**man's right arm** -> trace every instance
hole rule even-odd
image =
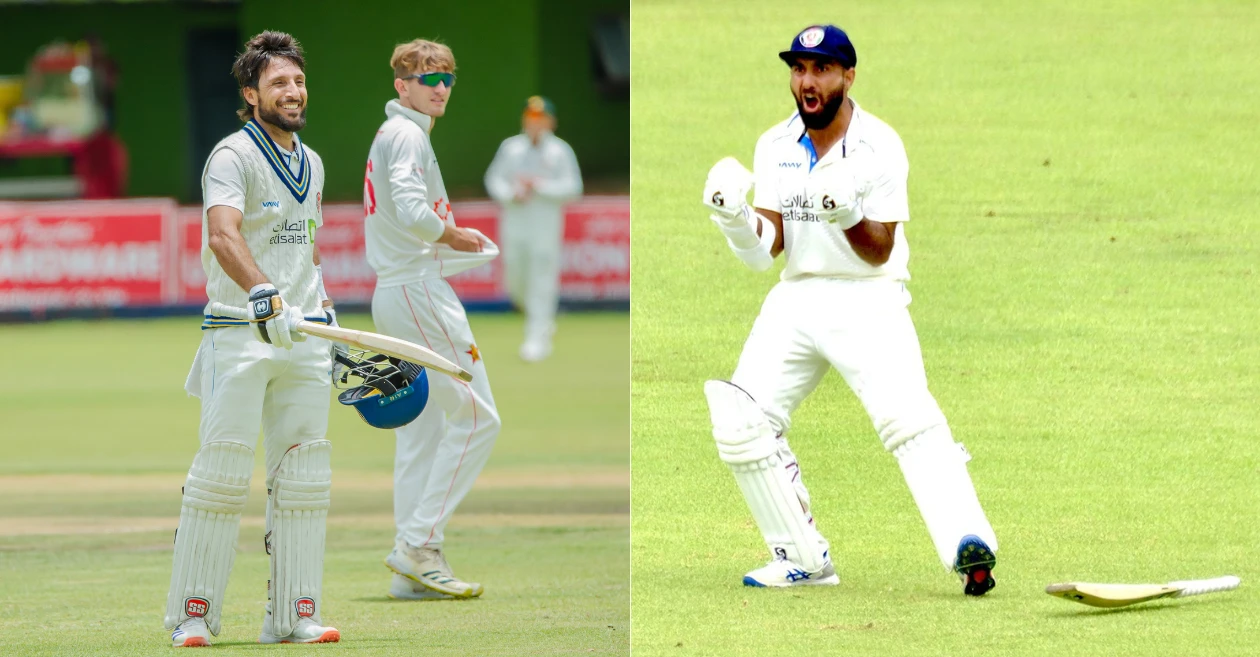
[[[258,284],[268,282],[256,264],[241,233],[246,194],[244,169],[239,157],[232,150],[224,148],[213,153],[207,167],[205,178],[205,203],[207,207],[207,224],[208,246],[222,269],[243,290],[248,291]]]
[[[243,220],[243,216],[240,210],[226,205],[216,205],[207,210],[208,232],[208,244],[222,270],[239,286],[245,291],[249,291],[257,285],[268,282],[265,276],[257,266],[240,231]]]
[[[513,201],[516,193],[513,182],[508,175],[508,157],[506,153],[508,144],[506,140],[500,146],[485,175],[484,182],[487,191],[492,199],[501,204],[506,204]]]

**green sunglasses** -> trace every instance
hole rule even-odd
[[[417,79],[423,86],[436,87],[440,83],[444,83],[448,89],[454,86],[456,77],[455,74],[447,72],[432,72],[430,73],[415,74],[403,77],[402,79]]]

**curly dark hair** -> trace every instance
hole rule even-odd
[[[273,58],[287,58],[304,72],[305,62],[302,47],[296,39],[287,33],[275,31],[265,31],[250,39],[245,45],[245,51],[238,56],[233,65],[232,72],[242,92],[243,107],[237,110],[238,117],[243,121],[248,121],[253,117],[254,107],[244,100],[243,90],[247,87],[257,89],[261,75]]]

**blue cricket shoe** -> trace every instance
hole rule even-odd
[[[964,583],[964,594],[971,596],[982,596],[996,585],[992,574],[992,570],[996,563],[996,557],[994,552],[982,539],[974,535],[967,535],[961,539],[958,548],[954,568]]]

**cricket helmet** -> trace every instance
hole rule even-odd
[[[334,379],[334,385],[344,390],[337,397],[341,404],[353,407],[368,425],[383,429],[394,429],[414,421],[426,406],[429,395],[429,383],[425,368],[409,362],[379,354],[355,351],[337,353],[333,358],[345,367],[339,379]],[[349,385],[351,376],[359,379],[359,384],[352,387],[344,387],[338,384]]]

